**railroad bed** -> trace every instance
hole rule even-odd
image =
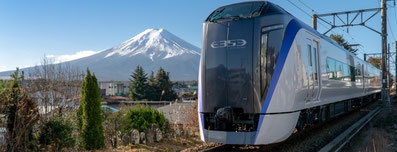
[[[243,146],[223,145],[202,150],[200,151],[217,151],[215,152],[224,151],[290,151],[333,151],[338,150],[350,140],[352,136],[359,132],[362,127],[363,126],[380,111],[380,100],[378,101],[359,109],[339,116],[322,124],[314,126],[313,127],[303,131],[295,134],[285,141],[281,143],[269,145],[261,146]]]

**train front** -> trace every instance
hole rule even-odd
[[[228,144],[254,145],[265,144],[261,141],[257,140],[261,134],[260,130],[265,108],[267,108],[264,104],[281,47],[284,28],[291,18],[283,9],[269,2],[257,1],[255,2],[245,2],[224,6],[219,8],[212,13],[203,24],[203,49],[200,63],[199,80],[199,116],[201,140],[208,142],[214,142]]]

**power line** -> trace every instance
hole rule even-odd
[[[395,15],[396,21],[395,19],[396,23],[397,25],[397,10],[396,12],[397,8],[395,6],[394,9]]]
[[[299,2],[309,9],[313,12],[317,12],[315,10],[300,0],[298,0]]]
[[[310,17],[312,17],[312,15],[311,15],[298,6],[294,3],[289,0],[287,0],[287,1],[297,8]]]
[[[303,9],[297,5],[293,2],[289,0],[287,0],[288,2],[297,8],[305,14],[311,18],[312,18],[312,15],[309,15],[311,14],[307,12]],[[300,0],[298,0],[299,2],[307,8],[311,10],[313,12],[318,12],[316,11],[308,5],[302,1]],[[340,30],[346,33],[347,33],[347,35],[355,42],[353,43],[358,43],[351,34],[346,31],[342,29],[338,28]],[[328,27],[321,22],[319,22],[323,27],[328,28]],[[359,49],[357,49],[363,53],[365,53],[365,51]],[[326,19],[324,19],[325,21],[329,22],[331,22]],[[331,31],[333,34],[337,34],[335,32]],[[360,47],[364,48],[361,44]]]
[[[392,34],[393,40],[396,41],[394,34],[392,29],[393,29],[388,18],[387,17],[389,28],[390,26],[390,30]]]
[[[291,1],[289,0],[287,0],[287,1],[297,8],[309,17],[312,18],[312,15],[311,15],[304,10],[300,7]],[[326,28],[329,28],[321,22],[319,22],[320,24],[321,25]],[[332,30],[331,32],[334,34],[335,34]]]

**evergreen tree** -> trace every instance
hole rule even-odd
[[[344,39],[342,35],[336,34],[337,35],[331,34],[330,37],[332,39],[337,42],[337,43],[343,47],[347,50],[356,55],[357,55],[357,53],[358,49],[353,49],[351,45]]]
[[[164,71],[164,70],[161,66],[156,75],[155,83],[158,88],[158,90],[156,93],[157,96],[160,96],[159,101],[163,100],[164,101],[171,101],[176,99],[177,97],[176,93],[172,90],[172,88],[173,84],[171,82],[169,78],[169,72]]]
[[[5,105],[2,108],[7,116],[7,131],[6,133],[7,151],[27,151],[28,149],[32,150],[36,147],[33,143],[33,136],[32,131],[33,127],[37,122],[39,117],[37,105],[33,100],[28,97],[27,93],[21,88],[20,81],[23,77],[18,75],[19,70],[18,69],[11,75],[12,79],[9,85],[0,96],[1,105]]]
[[[128,93],[131,100],[136,100],[134,101],[141,100],[147,100],[146,91],[147,93],[147,86],[146,82],[147,80],[147,76],[144,72],[143,68],[142,67],[138,65],[133,74],[131,75],[132,79],[130,79],[129,90],[129,92]]]
[[[82,97],[78,113],[81,131],[82,145],[85,149],[89,150],[100,149],[105,146],[101,112],[101,101],[100,94],[97,81],[95,75],[91,75],[90,71],[87,68],[87,74],[84,81],[82,89]]]
[[[157,93],[159,89],[158,88],[156,85],[155,79],[153,71],[152,71],[150,76],[149,77],[147,81],[147,93],[146,91],[147,98],[149,101],[153,101],[158,100],[160,96],[157,97],[156,94],[157,96],[156,91]]]

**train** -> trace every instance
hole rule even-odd
[[[265,1],[249,1],[223,6],[213,11],[203,23],[203,38],[198,80],[198,115],[201,141],[237,145],[264,145],[282,142],[295,133],[315,124],[323,122],[351,110],[367,101],[379,98],[381,89],[381,71],[375,67],[345,49],[325,35],[321,34],[292,15],[276,4]]]

